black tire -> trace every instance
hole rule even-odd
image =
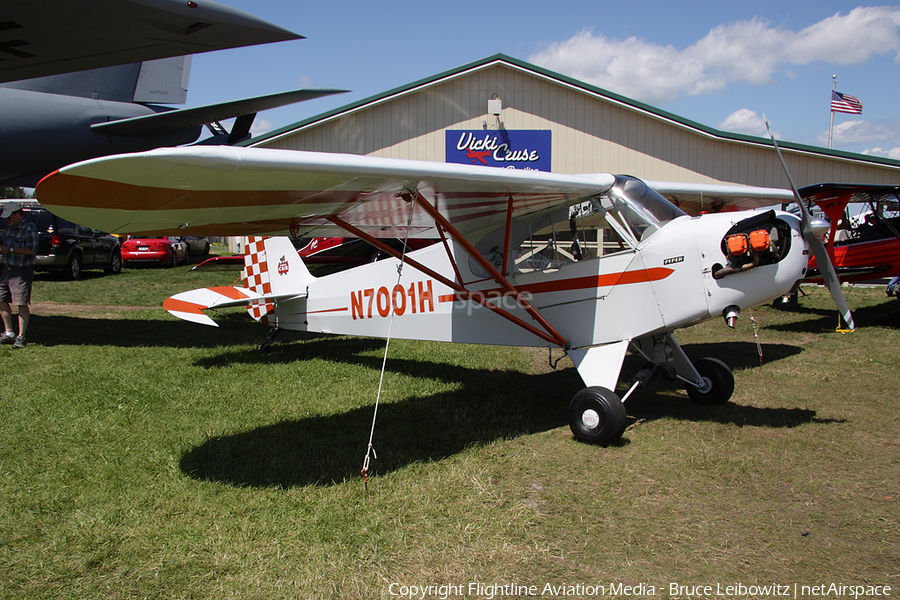
[[[187,265],[188,263],[189,265],[190,257],[190,246],[186,244],[184,254],[184,260],[183,264]]]
[[[605,445],[621,437],[626,425],[627,414],[623,403],[615,393],[605,388],[597,386],[592,386],[582,390],[573,397],[569,407],[569,421],[570,427],[576,439],[583,442],[592,444]]]
[[[76,252],[73,252],[70,257],[64,271],[64,275],[65,279],[72,281],[80,279],[82,272],[82,263],[80,255]]]
[[[110,266],[104,269],[105,273],[112,275],[119,274],[121,271],[123,265],[122,264],[121,254],[118,252],[114,252],[111,258]]]
[[[177,251],[173,249],[172,252],[171,256],[171,260],[168,266],[171,268],[174,268],[178,266],[177,253]]]
[[[711,405],[727,403],[734,391],[734,377],[729,367],[723,362],[715,358],[707,357],[696,361],[695,368],[709,386],[708,390],[701,390],[691,385],[686,385],[686,390],[690,398],[699,404]]]

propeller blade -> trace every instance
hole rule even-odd
[[[776,140],[769,127],[768,121],[764,118],[767,130],[789,182],[795,198],[799,205],[801,213],[801,231],[809,246],[812,250],[826,286],[829,290],[834,301],[843,317],[846,324],[851,330],[855,327],[852,315],[842,290],[841,284],[825,247],[820,237],[813,231],[812,218],[803,201],[789,171]]]

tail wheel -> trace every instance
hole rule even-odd
[[[686,390],[690,398],[697,403],[710,405],[715,404],[723,404],[730,399],[734,391],[734,377],[729,367],[723,362],[714,358],[709,357],[696,360],[695,367],[702,378],[704,385],[701,389],[691,385],[687,385]]]
[[[626,425],[627,414],[623,403],[615,393],[605,388],[597,386],[593,386],[584,389],[577,393],[572,400],[569,407],[569,423],[574,436],[580,441],[593,444],[605,445],[621,437]]]

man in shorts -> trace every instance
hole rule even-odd
[[[3,268],[0,272],[0,315],[5,329],[0,338],[0,344],[12,344],[12,349],[20,349],[26,346],[26,332],[30,315],[29,309],[36,256],[38,248],[38,234],[34,224],[25,219],[20,205],[16,202],[7,202],[0,211],[0,218],[6,220],[7,226],[0,231],[0,264]],[[14,320],[10,304],[16,305],[18,309],[18,335],[14,329]]]

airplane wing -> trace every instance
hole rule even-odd
[[[671,202],[689,214],[696,215],[706,212],[719,212],[733,210],[752,210],[795,201],[791,189],[755,187],[718,184],[689,184],[673,182],[660,182],[646,181],[649,185]]]
[[[347,90],[325,89],[302,89],[274,94],[196,107],[180,109],[91,125],[91,129],[106,134],[122,136],[149,136],[164,135],[181,131],[213,122],[254,114],[260,111],[335,94],[343,93]]]
[[[409,213],[408,193],[415,190],[431,201],[462,232],[471,232],[504,222],[511,195],[514,214],[523,214],[599,193],[613,185],[612,175],[581,176],[341,154],[214,146],[160,149],[142,153],[101,158],[70,165],[46,177],[37,188],[42,203],[55,214],[82,224],[117,233],[169,231],[184,235],[276,235],[343,236],[347,233],[329,219],[336,216],[378,238],[404,237]],[[412,236],[439,238],[433,220],[422,211],[416,211],[410,229]]]
[[[799,190],[801,197],[812,200],[820,207],[834,224],[838,222],[848,204],[855,203],[897,202],[900,197],[900,186],[894,185],[831,183],[822,183],[804,187]]]
[[[4,2],[0,30],[0,83],[128,63],[287,40],[302,39],[299,35],[245,13],[210,0],[93,0],[89,3],[69,0],[42,0],[38,2]]]
[[[419,193],[464,236],[473,238],[504,223],[511,208],[513,218],[598,195],[609,189],[616,182],[611,174],[574,175],[341,154],[230,147],[164,148],[143,153],[105,157],[71,165],[44,178],[37,187],[37,196],[45,207],[65,219],[112,233],[137,233],[159,235],[303,235],[321,237],[347,235],[341,224],[349,224],[374,238],[393,238],[409,236],[424,238],[439,238],[434,219],[419,209],[409,216],[410,200]],[[766,193],[757,188],[721,185],[720,193],[737,197]]]

